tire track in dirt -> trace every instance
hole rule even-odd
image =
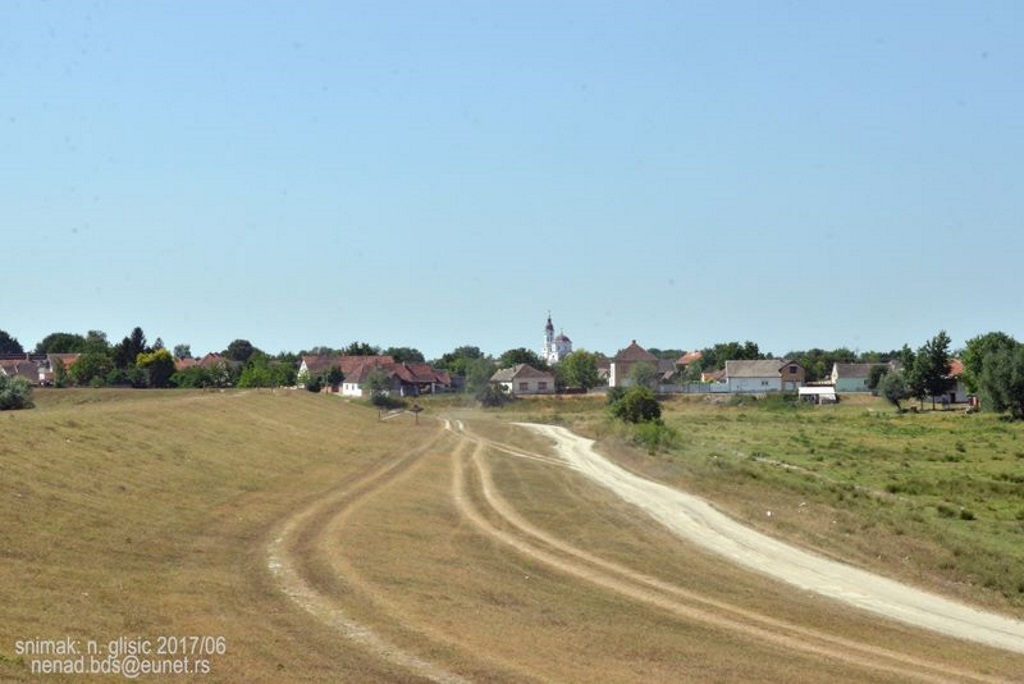
[[[832,659],[869,670],[879,671],[921,681],[1004,681],[940,663],[935,663],[901,653],[813,630],[714,599],[651,577],[578,548],[527,523],[497,492],[485,454],[486,449],[495,449],[521,457],[522,450],[478,437],[467,431],[452,430],[477,444],[470,458],[480,482],[481,495],[491,512],[519,533],[515,534],[496,526],[482,513],[475,509],[466,490],[466,474],[461,457],[453,453],[453,497],[461,513],[484,533],[523,554],[557,570],[686,619],[704,623],[755,639],[816,656]]]
[[[448,684],[464,684],[467,680],[388,641],[369,627],[349,617],[340,602],[310,580],[310,565],[317,548],[322,542],[322,532],[332,520],[342,515],[353,506],[414,466],[418,461],[445,433],[440,433],[426,445],[394,457],[356,477],[351,483],[309,504],[282,523],[267,546],[266,566],[284,593],[301,608],[344,638],[349,640],[383,660],[406,669],[428,680]]]

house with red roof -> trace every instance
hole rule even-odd
[[[617,353],[610,363],[608,381],[609,387],[628,387],[632,382],[630,375],[631,370],[638,364],[643,363],[649,364],[656,372],[659,368],[659,359],[638,344],[636,340],[632,340],[631,344]]]
[[[344,377],[339,387],[327,388],[327,392],[340,392],[343,396],[360,397],[365,396],[369,380],[375,371],[385,374],[388,380],[390,396],[418,396],[422,394],[450,391],[453,380],[447,371],[440,371],[425,363],[397,362],[391,355],[332,355],[328,356],[302,356],[298,372],[301,384],[303,378],[319,376],[333,368],[339,368]]]

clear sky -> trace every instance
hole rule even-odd
[[[430,359],[467,343],[494,354],[516,347],[540,348],[547,311],[578,348],[613,353],[634,339],[648,347],[691,349],[748,338],[776,355],[811,347],[885,350],[922,343],[944,328],[958,346],[974,335],[1000,329],[1023,340],[1021,266],[1024,261],[1024,2],[711,2],[478,2],[27,1],[0,2],[0,326],[29,349],[50,332],[103,330],[116,342],[137,325],[169,346],[187,342],[198,355],[243,338],[271,353],[359,341],[420,348]]]

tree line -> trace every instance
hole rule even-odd
[[[267,387],[296,385],[300,356],[387,355],[400,362],[425,363],[426,359],[420,350],[405,346],[384,347],[358,341],[339,348],[320,346],[294,353],[268,354],[245,339],[232,340],[213,360],[179,369],[175,360],[193,358],[189,344],[178,344],[170,352],[159,337],[150,345],[141,327],[136,327],[118,342],[110,342],[103,331],[91,330],[84,335],[57,331],[44,337],[32,352],[38,354],[79,353],[79,358],[70,368],[54,367],[54,383],[61,386],[125,386],[143,388],[186,387]],[[784,356],[804,367],[807,382],[826,380],[834,363],[878,363],[869,385],[897,406],[909,399],[925,400],[947,394],[954,380],[950,377],[951,359],[959,356],[964,368],[962,378],[969,392],[981,396],[984,407],[1024,419],[1024,346],[1005,332],[992,332],[972,338],[954,355],[949,336],[943,331],[915,350],[904,344],[900,350],[855,352],[847,348],[796,350]],[[491,390],[489,380],[496,370],[522,363],[553,373],[557,389],[576,388],[587,390],[600,385],[599,367],[606,357],[580,348],[552,367],[534,350],[518,347],[493,357],[474,345],[462,345],[428,362],[431,366],[463,379],[464,390],[485,397]],[[700,350],[699,359],[682,370],[682,381],[698,382],[702,373],[723,368],[727,360],[754,360],[770,358],[754,341],[721,342]],[[0,354],[25,354],[23,346],[7,332],[0,329]],[[343,379],[339,369],[331,369],[321,377],[304,379],[309,387],[319,389],[319,384],[339,384]],[[685,353],[682,349],[649,349],[658,358],[676,361]],[[651,378],[637,377],[637,384],[650,384]],[[638,375],[649,370],[639,363]]]

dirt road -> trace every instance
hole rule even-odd
[[[857,568],[821,557],[762,534],[740,524],[716,510],[700,498],[638,476],[608,461],[593,450],[593,441],[580,437],[561,427],[546,425],[520,424],[553,440],[558,455],[589,478],[644,511],[675,534],[757,572],[766,574],[800,588],[826,596],[903,623],[959,638],[1024,654],[1024,623],[999,615],[978,610],[937,595],[931,594]]]

